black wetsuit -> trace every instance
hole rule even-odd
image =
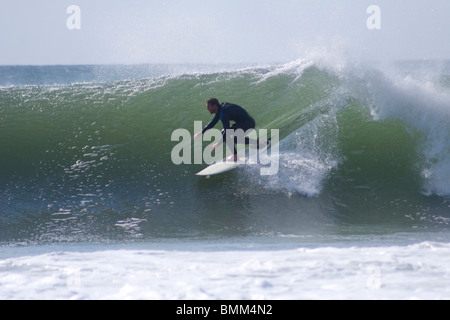
[[[250,116],[246,110],[239,106],[234,104],[226,103],[222,103],[214,117],[212,121],[203,129],[202,133],[212,128],[216,125],[219,120],[221,120],[223,125],[224,130],[229,129],[242,129],[245,131],[255,128],[255,120]],[[229,121],[233,121],[236,123],[231,126]],[[226,138],[225,137],[226,132],[224,132],[222,137]]]
[[[226,130],[229,129],[238,130],[236,129],[241,129],[245,132],[250,129],[255,129],[255,120],[250,116],[246,110],[239,106],[234,104],[228,103],[222,103],[218,108],[218,110],[211,122],[202,130],[202,133],[214,127],[220,119],[222,121],[223,127],[222,133],[223,141],[226,141]],[[245,144],[249,144],[249,139],[245,137]],[[230,121],[236,122],[232,125],[230,125]],[[237,143],[237,139],[235,136],[234,143]],[[237,154],[236,148],[234,148],[234,153]]]

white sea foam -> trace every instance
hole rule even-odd
[[[335,248],[331,247],[252,251],[244,250],[231,251],[147,250],[113,250],[89,252],[53,252],[31,256],[20,256],[0,260],[0,299],[7,299],[446,299],[450,298],[450,266],[447,258],[450,254],[450,244],[424,242],[407,246]]]

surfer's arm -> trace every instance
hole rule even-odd
[[[222,143],[227,140],[226,139],[227,130],[232,128],[230,124],[230,120],[228,114],[224,115],[222,122],[223,124],[222,137],[222,141],[219,143]]]
[[[214,117],[210,123],[209,122],[201,132],[202,134],[208,130],[214,127],[217,123],[219,121],[220,117],[219,113],[216,113],[215,117]]]
[[[203,134],[208,130],[212,128],[216,125],[220,118],[220,117],[217,113],[210,123],[207,124],[202,131],[197,132],[194,136],[193,138],[194,140],[201,136]]]
[[[230,123],[229,119],[228,118],[224,118],[223,123],[224,128],[222,131],[222,139],[211,147],[212,150],[216,149],[218,147],[223,144],[224,140],[225,142],[226,140],[227,129],[232,129]]]

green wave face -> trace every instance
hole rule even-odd
[[[89,239],[99,237],[163,237],[276,231],[290,233],[302,232],[307,228],[343,222],[377,223],[388,221],[410,226],[415,223],[441,223],[448,208],[450,189],[449,113],[445,77],[440,77],[437,85],[444,93],[435,95],[419,86],[397,82],[379,72],[340,72],[301,61],[289,65],[224,72],[191,74],[135,80],[53,86],[46,85],[0,88],[0,181],[2,241],[13,239]],[[173,131],[182,127],[194,133],[194,121],[210,122],[211,118],[204,103],[211,97],[241,105],[256,119],[258,129],[279,129],[280,170],[276,176],[259,176],[257,168],[244,168],[207,180],[194,176],[204,165],[173,165],[170,152],[177,143],[170,140]]]

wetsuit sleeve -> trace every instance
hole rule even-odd
[[[226,129],[231,129],[230,120],[230,118],[228,114],[224,112],[224,113],[222,117],[222,121],[223,127],[226,131]]]
[[[206,125],[204,129],[202,130],[202,134],[206,132],[208,130],[212,128],[216,125],[220,118],[220,117],[219,113],[216,113],[215,116],[210,123]]]
[[[226,131],[227,129],[231,129],[230,121],[229,116],[228,114],[224,113],[221,120],[222,120],[223,128],[222,133],[222,137],[223,141],[226,141]]]

